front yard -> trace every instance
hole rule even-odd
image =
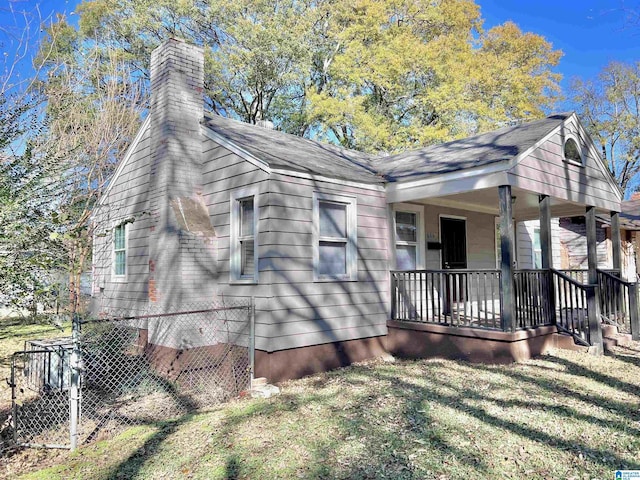
[[[640,343],[600,358],[564,350],[526,363],[503,366],[472,365],[464,362],[440,360],[422,361],[372,362],[283,384],[282,395],[271,399],[240,399],[215,410],[162,423],[135,426],[116,437],[85,446],[74,453],[27,450],[4,460],[4,473],[8,478],[24,473],[26,478],[54,479],[81,478],[265,478],[422,478],[453,479],[476,478],[592,479],[613,478],[616,469],[640,469]]]

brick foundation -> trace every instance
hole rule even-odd
[[[143,354],[154,370],[161,376],[168,380],[187,385],[194,380],[203,379],[211,380],[215,379],[218,386],[231,395],[235,395],[248,388],[248,384],[242,383],[245,378],[249,379],[249,354],[247,348],[235,345],[220,344],[186,349],[179,349],[148,343],[148,329],[138,329],[139,333],[135,353],[139,355]]]

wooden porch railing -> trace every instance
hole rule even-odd
[[[538,326],[554,324],[554,316],[553,303],[549,301],[553,287],[553,280],[548,270],[542,269],[536,269],[532,270],[515,270],[514,276],[515,312],[516,328],[528,328]]]
[[[515,327],[519,329],[555,324],[561,329],[573,335],[577,341],[586,345],[591,344],[591,330],[602,320],[618,324],[623,330],[632,333],[634,340],[640,339],[640,312],[638,284],[626,282],[620,279],[616,271],[598,270],[599,289],[599,299],[596,298],[596,285],[585,284],[588,274],[586,270],[515,270],[514,277]],[[391,318],[395,320],[412,321],[444,325],[500,329],[501,296],[500,287],[501,272],[497,270],[424,270],[391,272],[392,302]],[[598,306],[602,317],[597,317]]]
[[[392,305],[391,319],[404,320],[452,326],[464,326],[496,329],[500,329],[500,270],[440,270],[391,271]]]
[[[559,328],[573,335],[576,340],[586,345],[591,345],[590,322],[590,313],[595,316],[595,312],[590,312],[590,296],[595,295],[595,285],[587,285],[577,280],[575,275],[570,276],[562,271],[552,269],[555,291],[555,302],[557,310],[556,323]]]
[[[640,314],[638,302],[638,284],[634,282],[626,282],[620,278],[620,273],[614,270],[612,271],[598,270],[598,282],[600,289],[600,304],[602,320],[607,323],[616,325],[621,333],[631,333],[634,340],[640,339]]]

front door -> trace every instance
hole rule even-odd
[[[440,227],[442,251],[442,268],[446,270],[455,269],[467,269],[466,242],[466,220],[454,218],[440,217]],[[458,309],[460,302],[464,302],[466,296],[467,288],[466,274],[462,273],[444,274],[445,285],[444,310],[444,315],[453,315],[453,310]],[[458,316],[461,314],[458,310]]]
[[[442,269],[467,269],[466,242],[466,220],[462,219],[442,217],[440,219],[440,225],[442,252]]]

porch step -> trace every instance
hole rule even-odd
[[[619,333],[617,327],[613,325],[603,325],[602,329],[603,333],[603,346],[605,350],[618,346],[629,346],[632,342],[632,338],[630,334]]]
[[[587,352],[589,347],[582,345],[576,344],[573,336],[567,333],[559,332],[554,334],[553,335],[553,344],[555,348],[577,351]]]
[[[630,334],[626,334],[618,333],[618,329],[615,325],[602,325],[603,341],[603,347],[606,351],[612,347],[621,346],[629,346],[632,342],[632,338]],[[589,347],[576,344],[572,335],[563,332],[554,333],[554,346],[558,348],[576,351],[588,351]]]

